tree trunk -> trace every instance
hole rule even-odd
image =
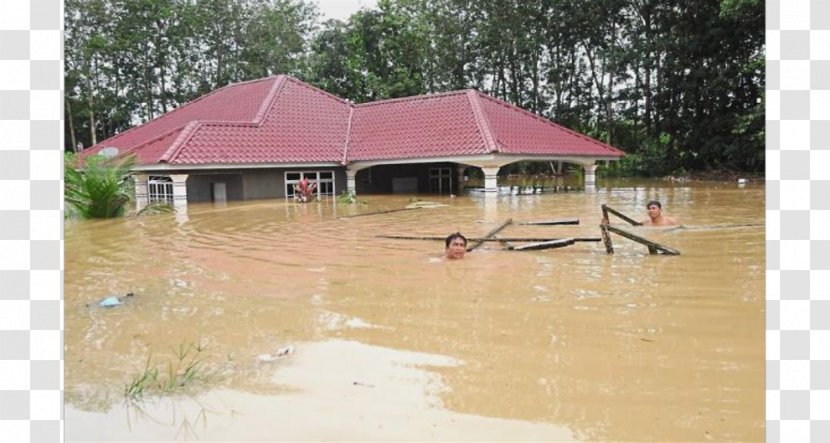
[[[93,146],[97,144],[97,140],[95,126],[94,100],[91,91],[88,96],[88,105],[89,109],[88,113],[90,129],[91,142],[90,146]]]
[[[73,116],[71,110],[71,101],[65,97],[64,99],[66,111],[66,117],[70,135],[70,140],[72,152],[78,152],[77,145],[77,140],[74,127]]]

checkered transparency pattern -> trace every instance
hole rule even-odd
[[[3,443],[18,442],[55,442],[62,441],[62,245],[62,44],[62,0],[32,0],[28,1],[0,1],[0,439]]]
[[[767,2],[767,207],[767,428],[766,435],[769,442],[811,441],[818,442],[830,441],[830,0],[772,0]]]

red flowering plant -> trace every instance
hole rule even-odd
[[[297,201],[301,203],[306,203],[311,201],[315,197],[317,188],[317,182],[309,182],[308,178],[304,178],[294,185],[294,196]]]

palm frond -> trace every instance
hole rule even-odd
[[[135,163],[134,157],[130,156],[119,159],[109,159],[98,156],[90,156],[85,161],[81,170],[73,168],[69,161],[65,164],[65,201],[73,207],[82,218],[109,218],[123,216],[126,212],[132,197],[132,182],[130,178],[130,171]]]

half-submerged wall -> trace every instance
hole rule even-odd
[[[408,164],[380,165],[358,171],[356,178],[356,194],[421,193],[450,194],[456,192],[457,169],[455,163],[447,162],[437,162],[435,163]]]

